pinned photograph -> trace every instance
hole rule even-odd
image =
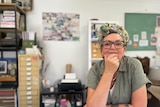
[[[156,19],[156,26],[159,27],[160,27],[160,16],[157,16]]]
[[[7,61],[0,60],[0,74],[6,74],[7,72]]]

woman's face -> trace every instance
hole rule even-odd
[[[118,34],[114,33],[110,34],[105,37],[104,36],[102,50],[102,55],[104,58],[104,55],[108,56],[112,54],[117,54],[118,55],[118,59],[121,60],[121,59],[124,55],[125,53],[125,49],[122,37]]]

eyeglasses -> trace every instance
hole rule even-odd
[[[125,46],[124,43],[124,41],[118,41],[120,40],[114,42],[110,41],[103,41],[102,46],[104,47],[102,48],[110,49],[111,47],[113,43],[116,49],[117,49],[121,48]]]

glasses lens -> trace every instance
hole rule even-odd
[[[108,49],[111,48],[112,44],[114,44],[115,48],[122,48],[124,45],[123,41],[118,41],[114,42],[108,41],[104,41],[102,45],[103,45],[103,47]]]
[[[104,42],[103,45],[104,48],[110,48],[112,44],[111,42]]]
[[[117,41],[119,42],[115,42],[114,44],[116,48],[122,48],[124,45],[122,41]]]

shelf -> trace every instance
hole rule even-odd
[[[0,3],[0,11],[7,10],[15,10],[15,6],[16,8],[17,6],[18,12],[25,14],[27,12],[25,11],[24,11],[22,7],[19,6],[15,3]]]
[[[15,77],[7,76],[9,77],[5,76],[0,76],[0,82],[12,82],[16,81],[16,77],[14,76]]]
[[[7,32],[5,33],[9,32],[14,33],[15,31],[16,29],[19,34],[20,32],[21,34],[22,30],[13,28],[4,28],[0,27],[0,32]]]
[[[88,36],[88,71],[92,66],[93,64],[101,60],[103,60],[101,53],[100,46],[98,43],[98,39],[99,39],[98,37],[100,36],[98,32],[99,32],[100,28],[103,24],[108,23],[116,24],[118,22],[110,21],[99,21],[95,20],[93,21],[89,21]]]
[[[17,47],[16,49],[16,47],[0,47],[0,51],[17,51]],[[21,49],[21,47],[18,48],[19,49]]]
[[[91,38],[91,41],[96,41],[94,42],[98,41],[98,38]]]

